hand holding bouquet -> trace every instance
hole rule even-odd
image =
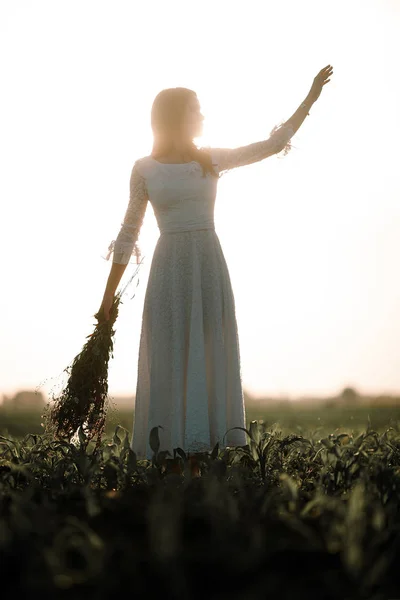
[[[45,409],[44,421],[45,431],[60,439],[67,437],[69,442],[80,426],[89,440],[97,436],[96,450],[100,444],[102,436],[104,432],[107,409],[108,387],[108,364],[111,354],[113,358],[113,337],[115,333],[113,327],[117,318],[122,295],[138,271],[139,266],[124,289],[115,295],[106,292],[99,310],[94,316],[98,321],[92,334],[87,336],[87,341],[80,352],[73,361],[71,366],[64,370],[70,373],[69,379],[67,384],[53,406],[47,405]]]

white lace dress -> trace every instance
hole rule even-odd
[[[214,209],[218,179],[208,174],[204,178],[201,165],[195,161],[181,164],[162,164],[149,156],[137,159],[133,166],[130,183],[130,199],[119,234],[110,244],[107,261],[113,251],[113,262],[126,265],[134,252],[138,264],[141,253],[137,241],[148,201],[151,202],[160,232],[151,263],[144,303],[139,351],[136,393],[131,447],[140,459],[151,459],[153,453],[148,442],[151,428],[159,426],[160,450],[168,450],[173,456],[173,449],[179,447],[186,452],[211,451],[218,441],[222,449],[228,446],[242,446],[248,443],[246,432],[237,429],[225,434],[232,427],[246,427],[235,303],[228,269],[214,224]],[[293,130],[287,126],[276,126],[268,139],[237,148],[203,148],[211,154],[214,169],[217,174],[230,169],[256,162],[282,151],[288,152]]]

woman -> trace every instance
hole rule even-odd
[[[203,118],[196,94],[187,88],[163,89],[154,100],[151,116],[154,143],[151,155],[139,159],[134,163],[130,180],[130,200],[118,237],[110,245],[107,260],[113,250],[113,263],[100,309],[108,320],[116,289],[133,251],[139,263],[140,251],[137,241],[149,199],[152,204],[160,232],[152,260],[144,302],[140,343],[133,432],[131,447],[139,458],[151,459],[153,453],[148,442],[151,428],[159,426],[160,451],[180,447],[187,452],[211,451],[218,441],[222,447],[243,446],[247,443],[245,431],[237,429],[226,432],[232,427],[246,427],[244,399],[241,380],[240,357],[234,298],[227,266],[214,225],[214,206],[219,176],[223,171],[257,162],[267,157],[290,149],[290,139],[299,128],[332,72],[329,64],[315,78],[309,94],[290,119],[279,128],[275,127],[269,139],[237,148],[197,148],[192,139],[201,135]]]

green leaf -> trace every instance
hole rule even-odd
[[[136,468],[137,460],[136,453],[130,448],[129,447],[128,452],[127,469],[129,473],[135,470]]]
[[[126,431],[125,439],[124,440],[124,444],[123,444],[126,449],[130,448],[129,435],[129,433],[130,432]]]
[[[149,437],[149,443],[152,450],[155,454],[157,454],[159,450],[160,446],[160,442],[159,438],[158,429],[159,427],[164,428],[161,426],[156,426],[151,429]]]
[[[121,440],[117,434],[117,429],[113,436],[113,442],[119,446],[121,445]],[[117,428],[118,430],[118,427]]]
[[[217,443],[213,449],[211,455],[211,459],[214,460],[217,458],[219,449],[219,442],[217,442]]]

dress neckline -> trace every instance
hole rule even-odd
[[[165,163],[158,161],[151,156],[149,156],[150,159],[156,163],[161,165],[170,166],[176,166],[189,165],[193,163],[198,162],[194,160],[188,162],[180,163]]]

